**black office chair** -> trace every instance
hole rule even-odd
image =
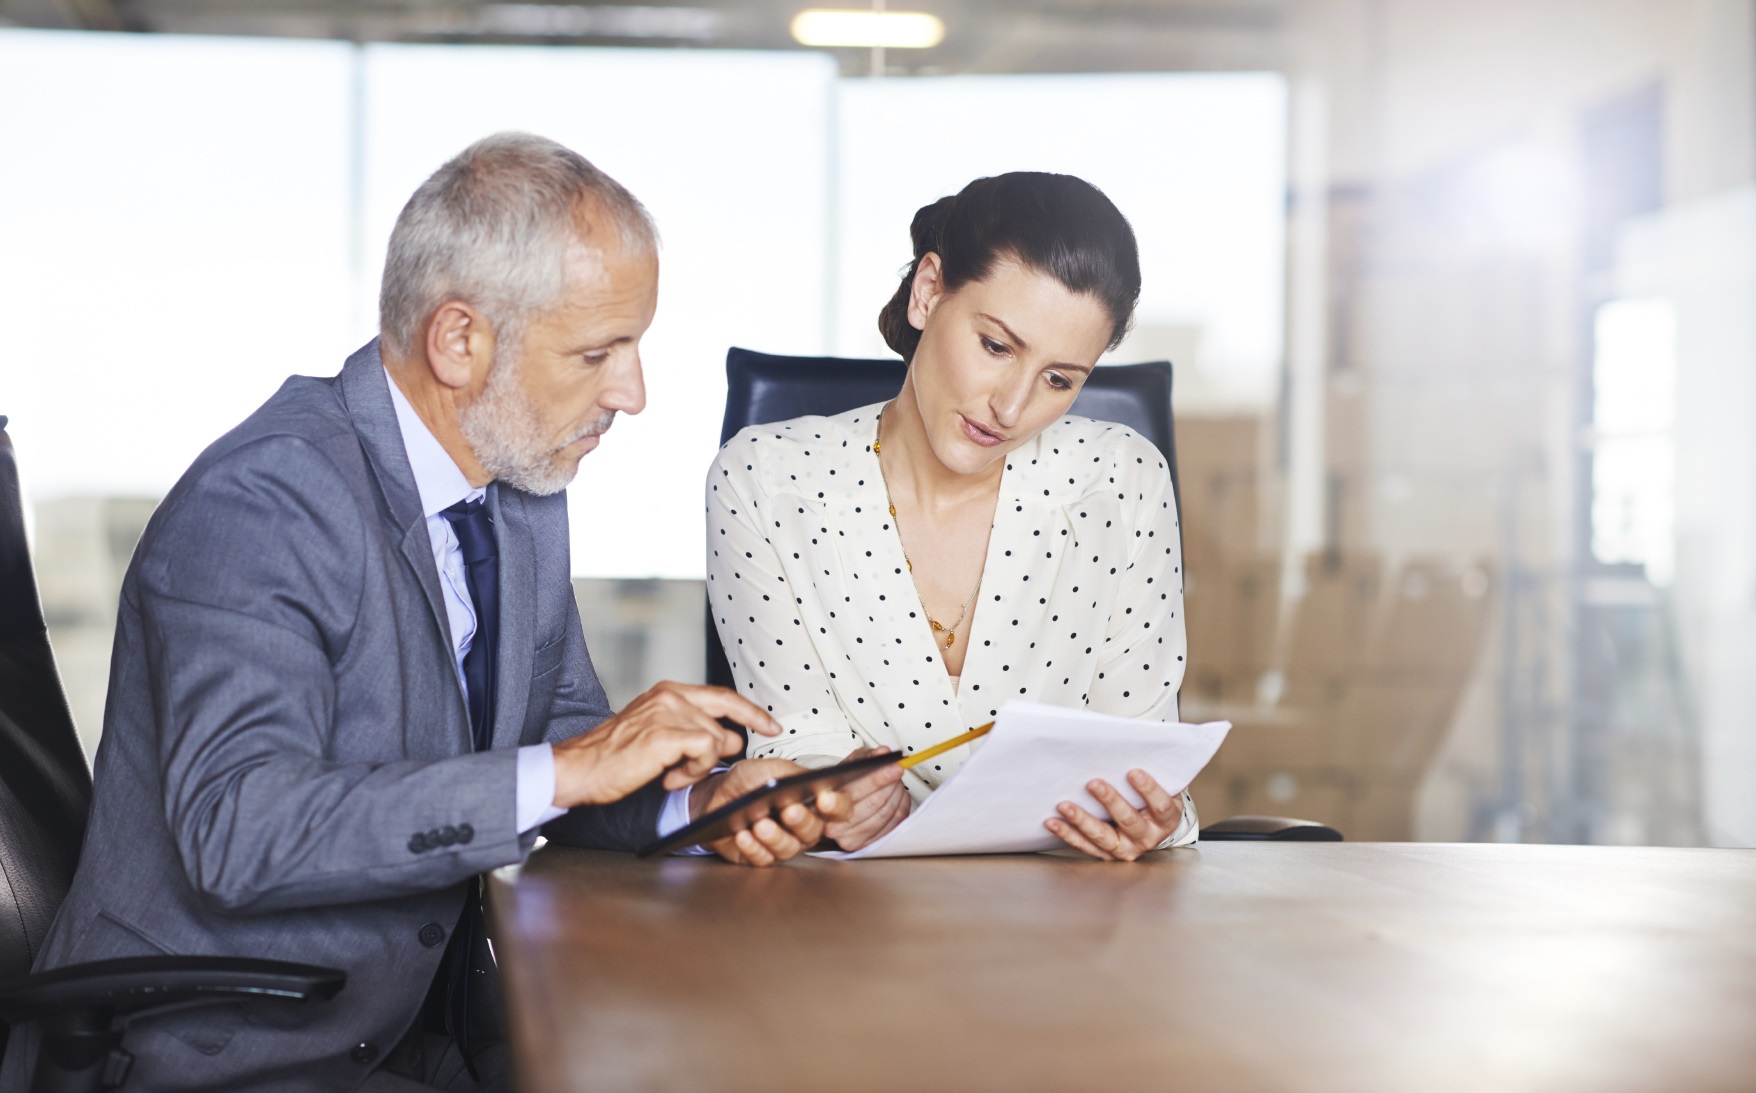
[[[722,446],[743,428],[808,415],[832,415],[894,397],[903,382],[907,365],[899,359],[859,359],[777,356],[734,347],[727,354],[728,391],[721,437]],[[1180,494],[1171,407],[1172,365],[1166,361],[1141,364],[1103,366],[1090,375],[1073,405],[1072,413],[1127,425],[1153,443],[1165,456],[1178,498]],[[1202,828],[1202,839],[1228,840],[1340,841],[1343,836],[1332,828],[1309,821],[1277,817],[1234,817]],[[709,608],[704,604],[708,682],[735,689],[735,683]]]
[[[0,1059],[4,1058],[10,1026],[37,1021],[43,1030],[32,1093],[69,1093],[122,1086],[132,1059],[122,1047],[127,1025],[167,1010],[224,1002],[327,1000],[345,984],[344,972],[305,965],[245,958],[175,956],[127,958],[67,967],[36,975],[28,974],[72,880],[85,832],[93,786],[55,668],[25,538],[17,470],[6,418],[0,415]]]

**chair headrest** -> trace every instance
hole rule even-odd
[[[42,631],[44,624],[26,540],[17,465],[10,437],[5,430],[6,418],[0,415],[0,640]]]

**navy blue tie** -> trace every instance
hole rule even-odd
[[[466,584],[476,616],[475,633],[463,663],[473,747],[477,751],[487,750],[492,743],[496,685],[496,671],[499,621],[497,547],[493,524],[483,500],[459,502],[441,512],[458,538],[464,561]],[[472,1077],[476,1076],[470,999],[475,975],[475,948],[485,932],[479,885],[470,891],[449,952],[449,982],[447,986],[446,1023]]]
[[[474,750],[481,751],[490,747],[493,735],[499,615],[497,549],[493,525],[484,500],[460,502],[442,511],[441,515],[449,522],[461,545],[467,587],[476,615],[475,633],[463,664]]]

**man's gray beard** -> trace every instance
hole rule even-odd
[[[544,496],[562,491],[577,474],[578,463],[559,459],[542,431],[538,414],[516,378],[514,361],[497,353],[488,381],[481,395],[459,412],[459,428],[476,458],[493,478],[535,495]],[[607,413],[591,426],[566,442],[570,444],[584,436],[599,434],[608,428],[614,414]]]

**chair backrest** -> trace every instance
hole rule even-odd
[[[722,446],[744,427],[811,415],[832,415],[893,397],[901,387],[907,368],[900,359],[861,359],[779,356],[733,347],[727,353],[728,391],[721,438]],[[1177,475],[1171,403],[1172,366],[1169,361],[1130,365],[1107,365],[1094,370],[1071,408],[1074,414],[1128,425],[1157,446],[1166,458],[1175,487]],[[707,679],[719,686],[735,686],[710,612],[706,612]]]
[[[5,418],[0,416],[0,981],[28,972],[72,880],[84,835],[92,792],[92,781],[53,662],[26,541],[17,468]]]

